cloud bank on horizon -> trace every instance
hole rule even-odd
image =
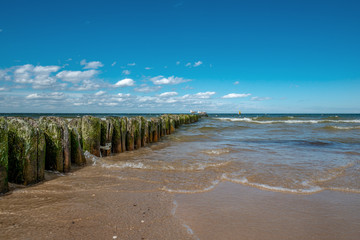
[[[250,96],[250,94],[231,94],[216,97],[216,91],[210,91],[181,94],[174,90],[161,92],[162,88],[167,85],[179,85],[190,82],[193,80],[174,76],[164,76],[160,75],[155,77],[145,76],[137,80],[129,78],[125,78],[113,83],[101,78],[101,68],[105,65],[100,61],[92,61],[88,62],[84,59],[80,61],[81,70],[66,70],[68,65],[62,66],[52,65],[48,66],[44,66],[28,64],[15,66],[8,68],[0,69],[0,80],[5,87],[0,88],[3,97],[0,101],[2,101],[2,107],[12,109],[17,108],[21,111],[42,112],[64,111],[75,112],[102,112],[105,110],[112,112],[160,112],[164,111],[179,112],[186,112],[190,109],[209,109],[216,112],[219,107],[228,105],[230,104],[218,100],[221,98],[227,98],[227,96],[242,97]],[[130,66],[136,66],[135,62],[127,65]],[[138,85],[137,82],[144,82]]]
[[[310,2],[279,1],[275,3],[264,0],[256,1],[187,1],[178,2],[160,0],[156,2],[142,0],[126,1],[99,1],[90,0],[86,2],[64,0],[61,4],[51,1],[43,2],[41,9],[30,1],[5,1],[0,9],[0,112],[115,112],[187,112],[191,109],[217,113],[236,113],[240,110],[245,113],[360,113],[360,67],[360,47],[360,1],[352,1]]]

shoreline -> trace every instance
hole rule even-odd
[[[360,198],[359,194],[332,191],[328,190],[312,194],[296,194],[268,191],[249,186],[223,181],[210,191],[198,193],[184,194],[161,191],[156,183],[125,179],[113,175],[112,171],[99,165],[88,165],[60,176],[55,173],[47,173],[46,181],[27,187],[20,187],[0,198],[0,226],[3,230],[0,234],[0,239],[220,239],[313,239],[356,239],[360,236],[359,225]]]

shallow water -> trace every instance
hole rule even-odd
[[[328,190],[360,193],[360,115],[265,115],[261,116],[251,115],[240,117],[236,115],[213,115],[208,118],[203,118],[200,122],[185,126],[174,135],[167,136],[164,141],[138,151],[105,158],[98,162],[102,167],[129,170],[125,175],[131,175],[133,170],[144,170],[143,174],[136,173],[140,179],[144,174],[144,179],[161,183],[162,190],[174,193],[188,193],[206,191],[210,190],[220,182],[226,181],[255,187],[272,191],[306,194]],[[148,176],[149,171],[156,173],[152,178]]]

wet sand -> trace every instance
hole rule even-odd
[[[355,193],[349,193],[330,191],[325,191],[309,195],[292,194],[268,191],[228,182],[222,182],[213,191],[197,194],[178,194],[175,198],[177,205],[176,215],[184,221],[193,231],[196,237],[200,239],[222,239],[233,240],[246,239],[259,240],[269,239],[273,240],[286,239],[316,239],[337,240],[341,239],[352,240],[360,239],[360,195]]]
[[[151,183],[122,180],[111,175],[107,175],[107,170],[96,166],[89,166],[64,176],[29,187],[15,190],[9,194],[0,197],[0,239],[192,239],[192,237],[172,213],[173,205],[172,195],[156,190]]]
[[[110,169],[97,166],[87,166],[62,177],[52,173],[47,173],[48,181],[25,188],[19,188],[9,194],[0,197],[0,239],[241,239],[360,239],[360,194],[329,191],[308,195],[291,194],[267,191],[228,182],[221,182],[211,191],[199,193],[175,194],[159,190],[162,187],[158,183],[137,178],[132,179],[119,177]]]

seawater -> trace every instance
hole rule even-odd
[[[242,115],[220,114],[212,114],[207,117],[201,119],[198,123],[182,126],[175,134],[167,136],[160,142],[137,151],[124,153],[101,159],[97,162],[99,166],[119,171],[119,177],[158,182],[160,190],[175,193],[194,193],[212,190],[218,183],[226,181],[246,185],[266,190],[302,194],[309,194],[327,190],[360,193],[360,114],[248,114]]]

